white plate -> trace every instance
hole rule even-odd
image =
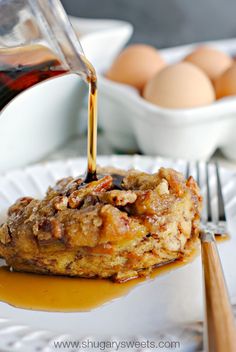
[[[236,160],[236,147],[234,131],[236,127],[236,96],[226,97],[206,106],[194,108],[180,109],[169,109],[160,107],[150,103],[143,99],[137,90],[129,86],[111,81],[100,75],[99,80],[99,98],[101,110],[99,117],[101,125],[107,133],[111,143],[118,149],[125,151],[132,149],[137,150],[137,145],[142,152],[149,155],[160,155],[175,158],[179,157],[189,159],[208,159],[214,152],[219,147],[225,155],[231,159]],[[172,64],[180,61],[199,44],[189,45],[160,50],[167,63]],[[218,41],[202,43],[219,49],[234,57],[236,50],[236,39]]]
[[[0,303],[0,349],[9,352],[37,352],[41,347],[44,352],[57,351],[53,346],[53,341],[73,339],[80,340],[89,337],[94,340],[106,340],[119,341],[124,340],[143,341],[147,338],[157,341],[163,340],[162,332],[165,340],[180,341],[181,345],[181,351],[197,351],[197,345],[201,340],[201,327],[197,322],[202,319],[202,291],[201,262],[199,256],[192,263],[149,281],[133,289],[128,295],[89,312],[81,313],[56,313],[24,310],[12,307],[4,303]],[[19,197],[25,195],[42,197],[47,187],[54,184],[55,180],[68,175],[76,176],[85,170],[86,164],[85,158],[41,164],[10,172],[0,176],[0,212],[3,217],[7,207]],[[223,190],[227,207],[227,213],[232,239],[219,245],[220,253],[231,297],[235,304],[236,294],[235,259],[236,241],[236,179],[234,173],[221,169],[221,174],[224,186]],[[183,172],[186,170],[186,163],[182,161],[171,161],[159,158],[135,156],[112,156],[99,158],[99,164],[103,166],[110,165],[126,169],[134,167],[149,172],[154,172],[161,166],[170,166]],[[212,178],[213,195],[215,183]],[[129,351],[143,350],[130,348]],[[67,352],[74,349],[66,349]],[[213,207],[215,202],[213,197]]]

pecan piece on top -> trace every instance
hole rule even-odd
[[[68,202],[68,198],[65,196],[58,196],[54,198],[53,203],[55,209],[59,211],[67,209]]]
[[[108,190],[112,187],[112,183],[113,181],[111,176],[104,176],[104,177],[96,181],[87,184],[83,187],[79,189],[72,192],[68,198],[68,203],[70,208],[74,209],[80,206],[87,195],[96,194],[94,193],[104,192]]]
[[[109,191],[100,195],[99,194],[99,199],[104,202],[107,203],[117,206],[124,206],[128,204],[131,204],[135,202],[137,198],[137,196],[133,191],[113,190],[111,191]]]
[[[33,199],[34,198],[28,197],[22,197],[17,200],[15,204],[14,203],[11,207],[10,206],[8,210],[8,214],[9,216],[13,215],[16,215],[30,203]]]

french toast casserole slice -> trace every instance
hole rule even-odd
[[[157,173],[149,174],[134,170],[124,171],[116,169],[99,169],[99,179],[85,185],[82,178],[75,179],[71,177],[58,181],[54,188],[49,188],[44,199],[40,200],[27,197],[19,199],[16,203],[9,208],[7,220],[0,228],[0,255],[13,270],[46,274],[74,276],[90,278],[110,278],[118,282],[122,282],[140,276],[149,274],[154,267],[183,257],[189,253],[198,240],[200,214],[202,201],[197,184],[192,177],[187,180],[179,173],[171,169],[161,168]]]

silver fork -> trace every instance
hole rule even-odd
[[[232,307],[230,303],[228,292],[216,243],[215,236],[224,236],[227,232],[227,227],[224,203],[219,169],[218,164],[213,164],[216,180],[218,212],[214,218],[211,203],[210,177],[209,168],[209,164],[204,164],[205,184],[204,184],[200,165],[197,161],[194,165],[197,181],[200,187],[206,186],[206,194],[205,207],[201,221],[201,229],[200,234],[204,284],[205,302],[205,350],[211,352],[236,352],[236,334],[234,317]],[[186,173],[187,179],[190,175],[190,163],[187,163]]]

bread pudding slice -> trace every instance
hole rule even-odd
[[[155,267],[183,257],[197,241],[199,233],[199,224],[201,205],[202,201],[197,184],[192,177],[187,180],[179,173],[171,169],[161,168],[156,174],[149,174],[133,170],[125,171],[114,169],[100,169],[98,180],[85,185],[82,178],[74,179],[70,177],[57,182],[54,188],[49,188],[44,199],[22,198],[9,208],[7,221],[0,226],[0,255],[13,270],[47,274],[74,276],[90,278],[111,278],[119,283],[142,275],[146,275]]]

